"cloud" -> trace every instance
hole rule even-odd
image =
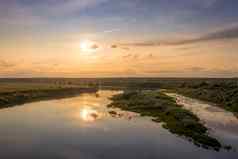
[[[122,57],[122,58],[127,59],[129,59],[138,60],[142,57],[137,54],[136,54],[129,53],[123,56]]]
[[[8,68],[16,66],[15,65],[9,62],[4,60],[0,60],[0,68]]]
[[[110,33],[119,32],[120,31],[119,27],[118,29],[105,30],[104,29],[103,33]]]
[[[110,47],[110,48],[115,49],[120,48],[118,49],[126,50],[127,51],[131,49],[129,47],[125,47],[120,45],[114,44],[113,43]]]
[[[219,0],[198,0],[200,1],[196,0],[189,0],[192,2],[189,2],[193,5],[198,6],[202,8],[209,8],[216,4]]]
[[[134,58],[135,60],[139,58],[139,55],[137,54],[133,56],[133,60]]]
[[[123,56],[123,58],[127,59],[133,56],[132,55],[132,54],[129,53],[129,54]]]
[[[151,53],[143,55],[144,54],[137,54],[129,53],[123,56],[121,57],[125,59],[142,60],[146,60],[155,58],[153,54]]]
[[[61,3],[57,2],[48,7],[48,6],[47,2],[44,6],[45,9],[47,9],[47,12],[53,14],[53,15],[64,14],[70,13],[75,11],[79,11],[85,9],[93,7],[100,4],[109,1],[107,0],[70,0],[66,1],[61,1]]]
[[[111,48],[117,48],[119,46],[115,45],[111,45]]]
[[[200,38],[192,40],[195,41],[202,41],[211,40],[226,39],[231,39],[238,38],[238,26],[235,27],[223,30],[208,34]]]
[[[90,49],[94,49],[95,50],[99,48],[99,45],[95,44],[92,44],[90,47]]]
[[[150,59],[154,58],[154,57],[152,53],[150,53],[147,57]]]
[[[144,47],[162,46],[166,46],[183,45],[196,43],[208,41],[219,40],[231,39],[235,39],[238,38],[238,26],[235,26],[235,27],[223,29],[215,32],[209,33],[200,37],[190,38],[190,39],[172,40],[166,40],[148,41],[132,43],[128,43],[120,44],[122,46],[127,46]]]
[[[123,50],[130,50],[130,48],[128,47],[122,47]]]
[[[189,68],[188,70],[196,72],[205,71],[206,69],[207,68],[199,67],[191,67],[193,68]]]

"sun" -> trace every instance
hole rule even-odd
[[[82,41],[80,44],[80,49],[83,51],[87,51],[89,48],[91,44],[91,42],[89,41]]]
[[[99,47],[95,42],[89,40],[85,40],[81,42],[80,43],[80,49],[85,52],[92,52],[96,51]]]

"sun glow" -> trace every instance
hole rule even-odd
[[[81,42],[80,45],[80,49],[85,52],[92,52],[96,51],[99,47],[95,42],[89,40],[85,40]]]
[[[89,108],[85,108],[81,110],[80,113],[80,117],[83,121],[88,122],[93,122],[100,117],[98,112],[96,110]]]

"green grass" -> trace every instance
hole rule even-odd
[[[77,86],[71,85],[63,85],[48,83],[35,83],[19,82],[0,82],[0,95],[1,93],[14,92],[24,91],[35,90],[40,90],[53,89],[66,88],[75,87]]]
[[[186,85],[175,89],[176,92],[190,97],[199,99],[214,103],[218,106],[228,111],[233,112],[237,117],[238,115],[238,87],[237,83],[233,82],[233,83],[226,82],[214,83],[202,82],[196,85]]]
[[[163,122],[163,127],[167,129],[171,132],[180,136],[186,137],[190,140],[192,140],[195,145],[200,146],[204,148],[211,148],[218,151],[222,146],[219,141],[212,137],[207,134],[207,128],[201,124],[198,117],[197,117],[191,112],[182,108],[180,105],[177,105],[174,99],[160,92],[156,91],[129,91],[112,97],[112,102],[108,107],[118,107],[124,110],[131,111],[139,113],[143,116],[149,116],[153,117],[153,121],[158,122]]]
[[[75,85],[64,85],[45,83],[30,83],[18,82],[14,83],[14,82],[9,83],[5,82],[1,82],[0,85],[0,108],[4,108],[22,104],[36,101],[53,99],[69,97],[77,95],[81,93],[88,92],[96,92],[98,88],[92,87],[83,87]]]

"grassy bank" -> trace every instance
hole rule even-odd
[[[203,100],[217,104],[217,106],[232,112],[237,116],[238,116],[238,87],[237,83],[233,82],[234,83],[226,83],[224,82],[216,83],[202,82],[196,85],[184,85],[179,88],[175,89],[175,91],[186,96]]]
[[[238,113],[238,79],[236,78],[225,79],[199,78],[30,78],[26,79],[0,79],[0,93],[13,92],[25,91],[34,90],[39,90],[58,89],[70,87],[97,87],[99,86],[104,89],[124,89],[122,90],[130,89],[139,90],[149,89],[154,90],[164,88],[162,89],[174,90],[177,92],[187,96],[215,103],[219,106],[223,108],[236,114]]]
[[[0,91],[0,108],[4,108],[13,106],[18,105],[24,104],[25,103],[38,101],[42,100],[57,99],[61,98],[70,97],[77,95],[81,93],[88,93],[95,92],[98,90],[95,88],[91,88],[71,87],[26,87],[28,88],[27,90],[25,86],[24,89],[25,90],[18,89],[19,87],[17,89],[13,89],[10,91]]]
[[[211,148],[215,150],[219,150],[222,146],[218,141],[207,134],[207,128],[201,124],[198,118],[194,114],[189,111],[182,108],[181,106],[177,105],[174,99],[160,92],[156,91],[135,91],[131,92],[126,92],[112,97],[112,102],[108,107],[118,107],[124,110],[131,111],[139,113],[144,116],[150,116],[154,118],[153,121],[158,122],[163,122],[163,127],[167,129],[171,132],[178,135],[186,137],[196,145],[201,146],[205,148]]]

